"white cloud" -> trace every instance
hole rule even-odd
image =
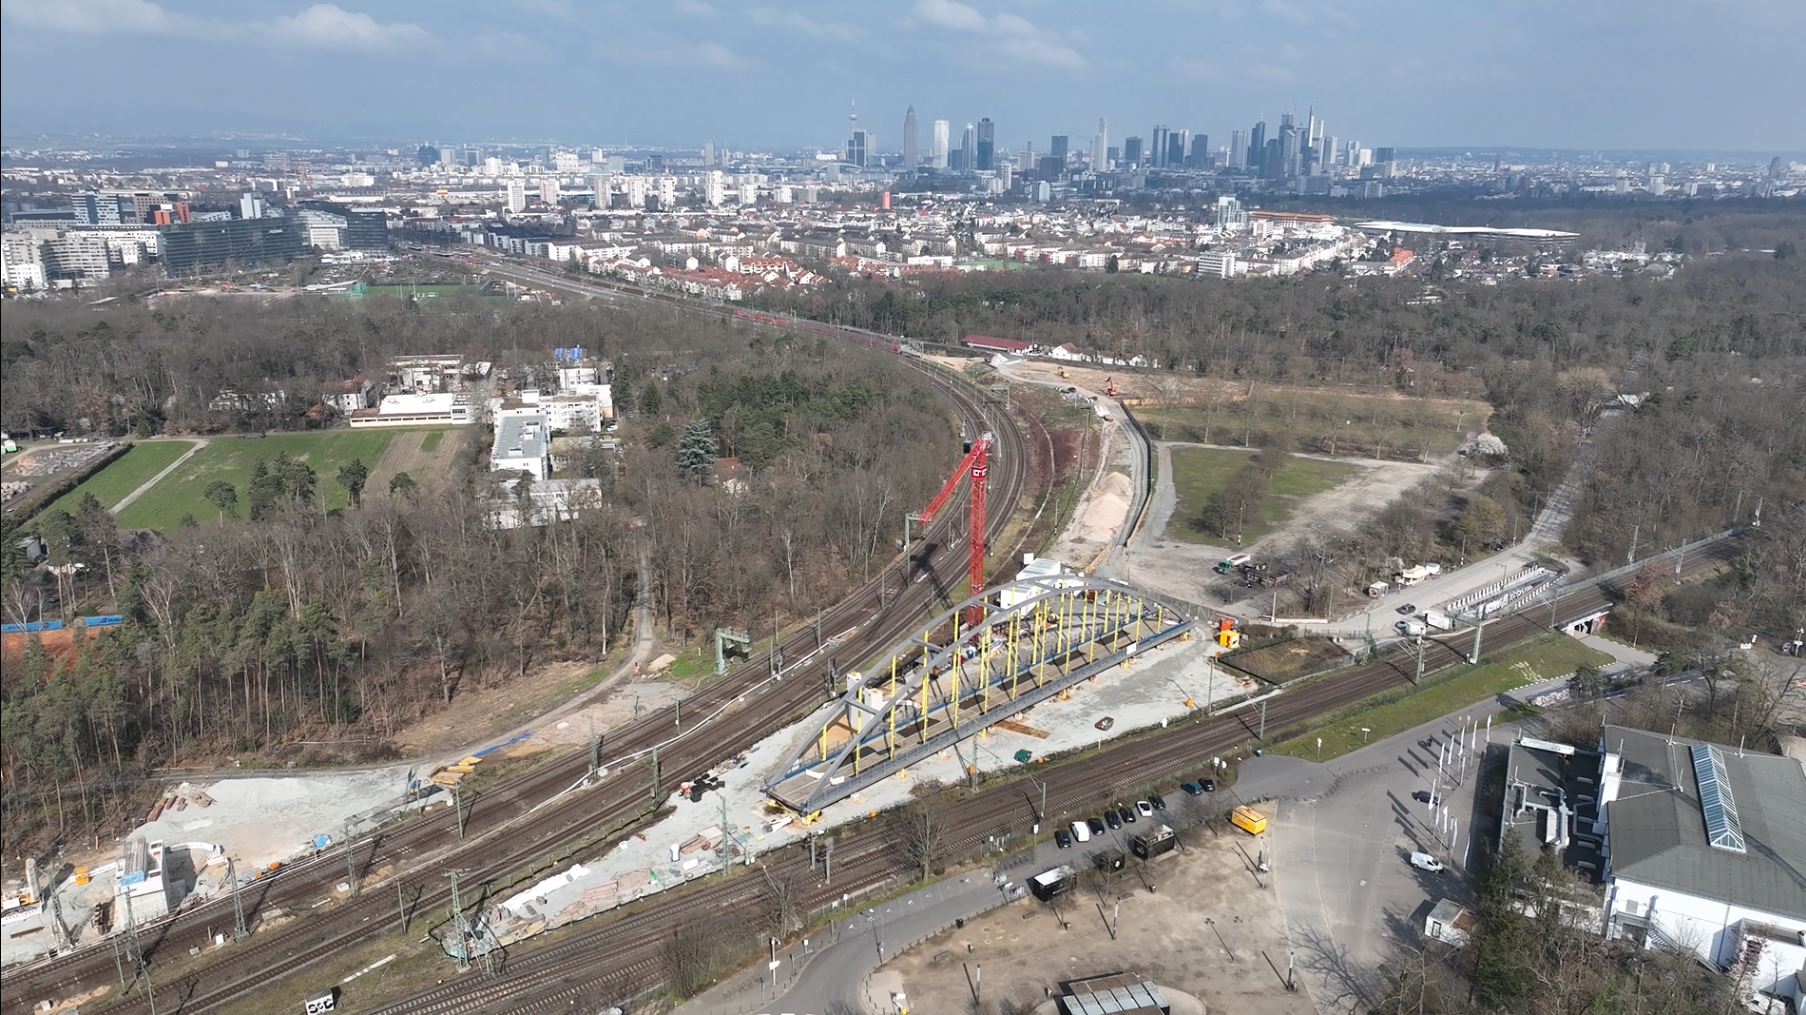
[[[748,8],[746,15],[754,24],[795,32],[817,39],[836,41],[851,41],[862,34],[858,28],[844,23],[828,21],[818,21],[801,14],[764,6]]]
[[[741,57],[724,45],[714,42],[703,42],[687,48],[682,55],[690,61],[719,69],[739,70],[754,67],[754,63]]]
[[[982,31],[986,25],[986,18],[976,9],[956,0],[919,0],[913,11],[917,17],[930,24],[949,29],[968,31]]]
[[[191,19],[170,12],[151,0],[8,0],[3,7],[5,18],[22,24],[56,31],[80,34],[128,33],[133,34],[171,34],[192,24]]]
[[[1084,68],[1087,63],[1084,57],[1055,33],[1041,28],[1020,15],[1003,11],[988,18],[979,10],[957,0],[918,0],[913,10],[915,18],[926,25],[951,31],[985,36],[995,54],[1017,62],[1072,69]]]
[[[364,13],[345,10],[332,3],[319,3],[295,15],[279,17],[271,24],[276,34],[292,42],[323,49],[386,50],[418,45],[432,41],[432,35],[418,25],[404,22],[383,23]]]

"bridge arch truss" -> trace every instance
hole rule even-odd
[[[946,609],[877,656],[865,671],[849,675],[846,691],[789,754],[765,787],[770,797],[806,816],[870,787],[1143,652],[1190,632],[1196,622],[1178,606],[1117,581],[1074,575],[1027,578],[993,589]]]

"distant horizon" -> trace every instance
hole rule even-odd
[[[740,144],[707,138],[685,142],[613,142],[555,137],[461,139],[423,136],[332,136],[281,132],[168,135],[57,130],[0,133],[0,148],[30,147],[30,143],[11,135],[22,133],[42,138],[58,147],[76,148],[85,139],[99,146],[127,147],[133,145],[174,148],[245,147],[288,150],[300,144],[328,148],[393,148],[403,155],[421,146],[484,147],[560,147],[575,151],[598,149],[608,151],[698,152],[708,143],[736,151],[776,155],[838,149],[838,145],[796,145]],[[1524,144],[1462,144],[1398,145],[1362,143],[1363,148],[1390,147],[1399,153],[1449,155],[1461,153],[1620,157],[1650,156],[1747,159],[1765,162],[1776,157],[1806,160],[1806,148],[1789,150],[1655,147],[1572,147]],[[900,154],[900,148],[882,143],[875,151],[883,156]],[[1020,151],[1019,146],[999,146],[1000,154]],[[1089,149],[1074,140],[1073,151]],[[1045,148],[1037,145],[1036,153],[1044,153]],[[1111,146],[1120,148],[1120,137]]]
[[[1687,0],[1532,1],[1506,15],[1481,5],[1416,2],[1352,11],[1337,0],[1259,0],[1215,6],[1168,0],[1108,9],[1076,0],[912,0],[882,7],[817,0],[685,0],[596,8],[577,0],[163,0],[8,0],[0,10],[0,116],[12,130],[134,133],[146,126],[206,125],[204,133],[279,134],[326,138],[456,137],[504,131],[531,138],[592,135],[675,147],[710,138],[727,147],[837,148],[853,108],[887,151],[898,148],[905,108],[914,105],[924,135],[935,118],[957,125],[991,116],[1007,151],[1063,133],[1087,148],[1101,112],[1115,141],[1162,123],[1209,132],[1216,148],[1236,129],[1315,108],[1330,135],[1368,147],[1433,148],[1480,131],[1538,142],[1478,145],[1572,151],[1764,152],[1776,140],[1798,149],[1806,138],[1776,136],[1800,120],[1806,65],[1792,49],[1806,34],[1806,4],[1722,0],[1703,18]]]

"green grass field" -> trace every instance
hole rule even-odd
[[[1319,453],[1408,459],[1416,452],[1434,455],[1454,451],[1471,431],[1479,430],[1492,409],[1483,402],[1457,399],[1418,399],[1394,395],[1257,386],[1253,399],[1211,405],[1138,407],[1136,416],[1161,440],[1240,445],[1245,439],[1257,447],[1279,438],[1289,448]]]
[[[48,506],[46,510],[64,510],[73,514],[82,497],[90,493],[103,505],[110,509],[126,496],[170,465],[193,446],[193,441],[136,441],[130,450]]]
[[[1432,680],[1420,688],[1391,700],[1356,712],[1275,746],[1272,751],[1304,758],[1329,760],[1374,741],[1378,741],[1513,689],[1569,674],[1585,664],[1602,665],[1611,658],[1572,638],[1560,634],[1478,667],[1462,667],[1452,676]],[[1315,742],[1319,736],[1323,740],[1320,754]],[[1360,731],[1364,727],[1371,731],[1364,736]]]
[[[1162,538],[1198,543],[1217,543],[1221,540],[1196,525],[1196,520],[1211,496],[1223,488],[1249,461],[1252,453],[1233,450],[1193,448],[1173,448],[1172,455],[1173,480],[1177,496],[1177,505]],[[1244,546],[1282,525],[1303,500],[1339,485],[1359,471],[1360,466],[1292,456],[1274,476],[1270,494],[1266,499],[1259,517],[1244,519]]]
[[[431,453],[437,450],[446,433],[445,429],[433,429],[422,436],[420,448],[421,453]]]
[[[386,429],[274,435],[263,437],[215,437],[209,445],[127,508],[119,520],[125,527],[166,531],[175,528],[186,514],[202,522],[219,517],[216,507],[203,496],[207,486],[216,480],[230,481],[237,489],[241,516],[247,506],[249,477],[254,463],[260,459],[269,461],[284,453],[307,462],[318,475],[318,489],[329,507],[344,507],[349,499],[336,480],[337,468],[357,458],[373,471],[395,433]]]

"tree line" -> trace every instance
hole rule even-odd
[[[768,630],[835,602],[893,554],[903,515],[930,496],[958,454],[956,427],[945,404],[901,359],[814,338],[768,339],[755,349],[742,325],[677,318],[668,311],[603,311],[590,305],[533,309],[524,319],[549,326],[539,336],[613,355],[629,399],[619,449],[594,443],[573,450],[568,473],[598,480],[595,495],[554,523],[512,529],[497,526],[498,506],[506,502],[485,462],[487,427],[473,426],[446,434],[457,445],[444,475],[398,474],[383,490],[365,490],[374,463],[352,462],[329,476],[282,455],[255,464],[247,484],[216,483],[206,493],[216,510],[162,535],[121,530],[109,511],[86,497],[74,511],[5,519],[1,605],[10,621],[121,613],[119,628],[88,636],[72,649],[28,647],[7,661],[0,774],[10,801],[69,807],[99,815],[107,783],[117,775],[180,759],[258,752],[332,730],[334,739],[368,742],[367,755],[381,756],[385,739],[463,692],[504,683],[552,660],[601,660],[617,642],[635,603],[648,602],[675,641],[707,637],[718,625]],[[488,351],[480,342],[499,320],[516,320],[516,309],[483,307],[438,317],[443,347]],[[226,344],[257,345],[238,306],[188,305],[205,335],[231,336]],[[60,324],[44,310],[45,332],[82,348],[113,342],[88,325]],[[151,309],[111,311],[113,335],[160,335]],[[375,307],[353,330],[377,342],[387,324],[407,316]],[[32,567],[17,545],[27,530],[45,537],[50,567]],[[537,349],[493,355],[517,377]],[[727,440],[741,442],[737,470],[717,470]],[[349,505],[326,511],[324,497],[335,484],[348,494]],[[147,340],[158,355],[179,356],[175,341]],[[85,308],[63,307],[67,323],[87,321]]]

